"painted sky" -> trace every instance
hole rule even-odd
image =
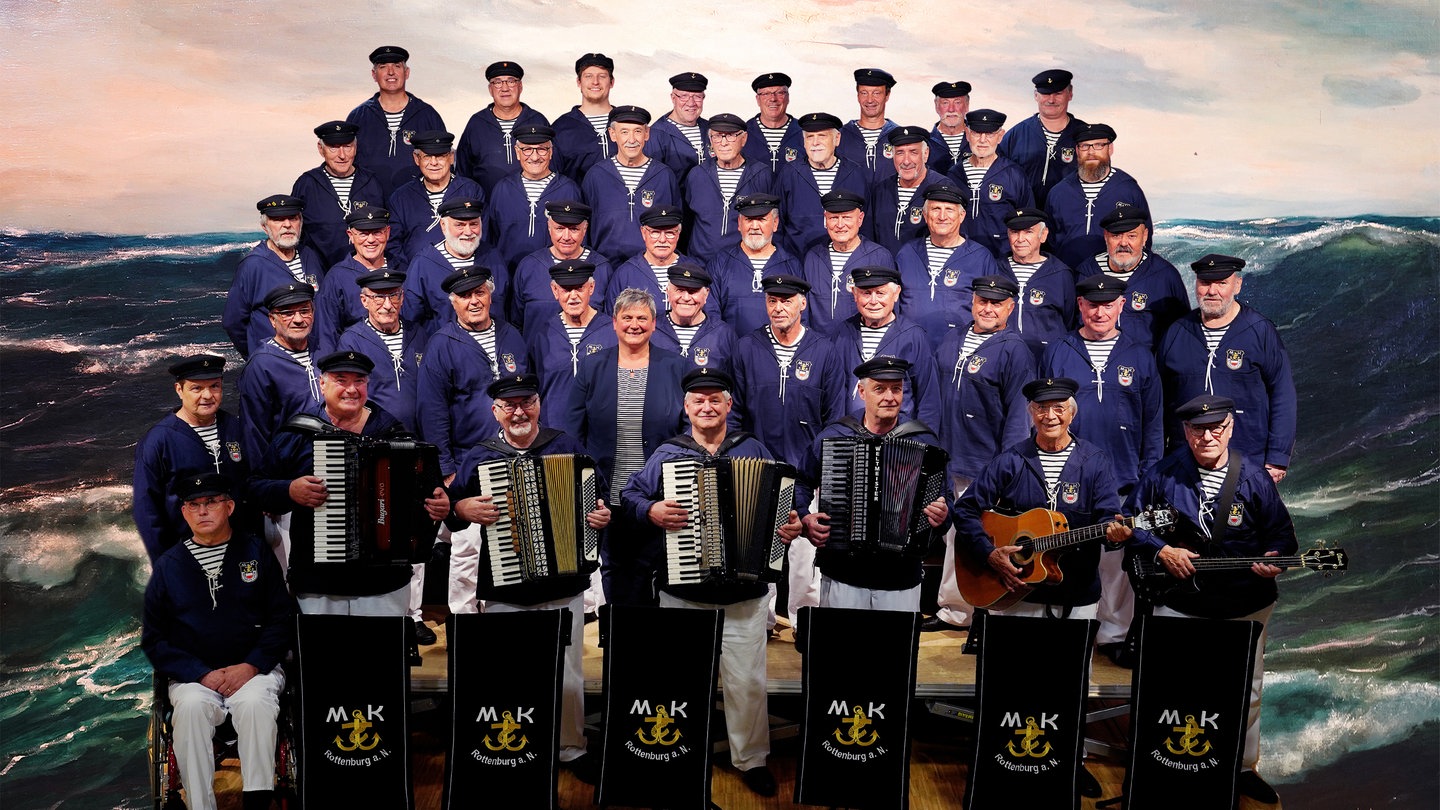
[[[658,115],[668,110],[666,76],[693,69],[711,77],[704,113],[755,113],[750,79],[778,69],[794,76],[791,113],[828,110],[848,120],[856,115],[851,69],[876,65],[898,76],[889,115],[900,124],[931,125],[935,119],[929,87],[937,81],[963,79],[973,83],[972,106],[998,109],[1015,119],[1035,113],[1028,78],[1041,69],[1063,66],[1077,74],[1073,113],[1117,128],[1115,163],[1139,179],[1159,219],[1363,214],[1440,215],[1440,8],[1434,0],[1238,2],[1234,0],[1062,0],[979,4],[949,0],[731,0],[721,3],[644,0],[492,0],[337,3],[0,0],[0,67],[9,78],[0,159],[0,225],[31,230],[170,233],[255,229],[254,200],[289,189],[296,176],[319,163],[311,128],[339,117],[375,91],[365,54],[379,44],[399,44],[412,51],[410,90],[436,107],[456,134],[471,114],[489,102],[482,69],[493,60],[515,60],[526,68],[524,101],[553,118],[578,101],[572,61],[584,51],[603,51],[617,60],[615,103],[638,103]]]

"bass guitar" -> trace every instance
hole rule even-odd
[[[1348,570],[1348,556],[1343,549],[1317,547],[1294,556],[1228,557],[1200,557],[1190,559],[1197,573],[1186,579],[1179,579],[1171,575],[1160,562],[1131,554],[1127,560],[1127,573],[1133,589],[1137,595],[1155,604],[1164,604],[1172,595],[1200,592],[1205,572],[1247,570],[1256,563],[1286,568],[1304,568],[1328,573]]]
[[[1037,508],[1013,517],[988,510],[981,515],[981,525],[996,547],[1011,545],[1019,546],[1020,550],[1011,555],[1011,561],[1020,570],[1019,579],[1025,584],[1013,591],[1008,590],[1000,576],[984,559],[975,559],[965,553],[955,554],[957,583],[962,595],[968,603],[978,608],[1004,609],[1018,603],[1038,584],[1061,582],[1063,577],[1056,558],[1061,552],[1092,542],[1105,540],[1105,527],[1112,521],[1074,530],[1068,528],[1068,519],[1060,512]],[[1177,520],[1176,512],[1170,508],[1153,508],[1119,522],[1131,528],[1157,532],[1170,528]]]

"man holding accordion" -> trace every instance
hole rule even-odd
[[[912,365],[905,359],[881,355],[860,364],[854,371],[864,409],[862,420],[847,415],[818,433],[803,473],[806,481],[820,486],[820,511],[804,516],[805,533],[817,548],[817,564],[821,571],[820,607],[920,611],[922,561],[936,532],[943,534],[949,523],[944,466],[946,457],[932,428],[918,420],[900,421],[906,379]],[[857,482],[856,475],[873,466],[882,468],[876,479],[867,483]],[[861,452],[878,456],[879,465],[855,463]],[[888,459],[902,456],[913,456],[898,465]],[[911,470],[911,476],[899,475],[900,468]]]
[[[368,400],[368,378],[374,367],[373,361],[360,352],[342,350],[317,360],[323,404],[294,418],[278,431],[252,481],[252,491],[263,510],[273,514],[293,513],[285,532],[291,535],[288,580],[303,613],[384,616],[408,616],[409,583],[413,573],[409,558],[381,559],[372,544],[366,541],[367,526],[346,524],[337,528],[338,544],[351,550],[326,560],[324,532],[314,530],[313,513],[358,497],[362,484],[341,472],[325,469],[324,459],[317,459],[317,446],[344,440],[354,444],[357,437],[374,440],[400,440],[409,436],[398,419]],[[435,468],[433,486],[413,494],[397,491],[394,506],[414,517],[419,532],[434,540],[434,523],[449,513],[450,503]],[[407,545],[397,536],[395,546]]]
[[[594,759],[587,754],[584,732],[584,677],[583,670],[584,596],[593,568],[580,565],[574,573],[544,578],[519,577],[520,581],[509,584],[493,568],[495,542],[527,542],[510,534],[511,522],[501,523],[505,497],[485,493],[495,477],[506,475],[504,462],[521,458],[569,455],[588,460],[580,443],[567,433],[540,425],[540,380],[536,374],[518,374],[500,378],[485,389],[501,431],[466,453],[458,464],[452,488],[455,496],[454,516],[448,523],[454,532],[474,523],[483,527],[475,578],[466,584],[474,588],[474,599],[483,600],[485,613],[494,613],[569,608],[571,624],[571,644],[567,647],[561,709],[559,759],[585,782],[594,783],[599,775]],[[584,522],[597,532],[609,525],[611,511],[601,498],[585,505]],[[595,492],[608,492],[606,482],[595,480]]]
[[[809,502],[808,492],[796,485],[794,469],[785,464],[738,464],[734,462],[773,458],[762,442],[747,432],[727,430],[733,382],[726,373],[703,366],[687,373],[682,381],[685,412],[692,429],[661,444],[622,492],[623,507],[638,521],[644,520],[666,532],[664,568],[660,573],[660,603],[661,607],[719,609],[725,613],[720,665],[731,760],[749,789],[762,796],[774,796],[778,787],[767,765],[769,734],[765,653],[767,640],[768,582],[778,580],[785,554],[775,539],[787,545],[801,534],[801,524],[794,505]],[[707,500],[722,513],[754,513],[756,519],[748,525],[737,518],[732,536],[719,540],[703,532],[720,517],[704,509]],[[719,467],[730,472],[707,479],[707,469],[717,460],[730,462]],[[702,547],[723,545],[722,561]],[[741,484],[747,475],[748,469],[753,488]],[[704,481],[721,481],[711,489]]]

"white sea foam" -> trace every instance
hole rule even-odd
[[[1375,481],[1355,479],[1329,483],[1318,489],[1299,493],[1286,499],[1287,508],[1294,514],[1310,518],[1322,518],[1362,503],[1392,500],[1392,494],[1404,490],[1431,487],[1440,482],[1440,467],[1432,467],[1414,476],[1392,480]]]
[[[27,582],[47,589],[73,581],[78,562],[90,553],[125,560],[145,561],[146,556],[138,534],[128,522],[132,494],[129,487],[121,485],[79,486],[67,491],[48,493],[8,504],[5,510],[13,515],[47,515],[45,527],[37,530],[19,527],[12,520],[0,524],[0,577],[9,582]],[[136,566],[137,589],[143,589],[149,566]]]
[[[215,244],[197,244],[151,245],[117,248],[98,251],[84,251],[59,253],[55,255],[63,257],[63,261],[47,266],[47,270],[69,271],[104,265],[123,264],[156,259],[201,259],[248,249],[254,246],[254,241],[240,241]],[[163,235],[147,235],[147,238],[164,238]]]
[[[1329,713],[1313,720],[1299,730],[1280,732],[1262,730],[1262,760],[1266,774],[1282,782],[1304,772],[1322,768],[1350,752],[1373,749],[1405,739],[1420,726],[1440,715],[1440,684],[1412,681],[1388,681],[1357,675],[1298,670],[1266,674],[1266,690],[1281,690],[1294,683],[1298,688],[1313,689],[1318,683],[1331,695]]]
[[[58,354],[83,354],[76,367],[79,373],[110,376],[148,372],[156,363],[175,357],[200,353],[224,354],[233,361],[238,360],[227,341],[160,346],[155,344],[165,336],[152,332],[136,336],[126,343],[89,344],[70,338],[26,338],[0,337],[0,349],[15,348],[46,351]]]

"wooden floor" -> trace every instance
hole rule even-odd
[[[968,762],[973,755],[970,724],[926,712],[917,716],[911,760],[910,807],[914,810],[953,810],[961,807]],[[943,703],[952,697],[960,704],[974,693],[975,658],[959,652],[966,635],[961,631],[922,634],[916,699]],[[792,801],[798,743],[792,732],[777,730],[773,735],[769,764],[781,788],[777,797],[763,798],[748,791],[722,751],[714,756],[712,802],[723,810],[755,810],[800,807]],[[418,711],[415,717],[412,745],[417,810],[440,810],[446,743],[440,711]],[[767,652],[772,714],[779,713],[800,694],[800,661],[790,630],[782,621],[777,637],[772,638]],[[435,706],[442,700],[446,670],[444,625],[440,625],[438,644],[423,648],[424,664],[411,672],[417,707]],[[1130,673],[1097,656],[1092,672],[1092,707],[1125,703],[1129,693]],[[1120,795],[1124,774],[1123,762],[1091,755],[1086,766],[1102,785],[1102,800]],[[595,789],[563,770],[559,787],[559,806],[571,810],[594,807]],[[240,810],[238,761],[227,760],[217,774],[221,810]],[[596,624],[587,625],[585,668],[588,694],[598,703],[602,658],[596,643]],[[1090,724],[1086,736],[1123,747],[1129,723],[1124,716]],[[1240,810],[1269,810],[1282,805],[1264,805],[1242,797]],[[1095,808],[1097,799],[1083,799],[1083,810]],[[1019,797],[1013,808],[1028,808]],[[598,748],[598,735],[592,735],[592,748]]]

